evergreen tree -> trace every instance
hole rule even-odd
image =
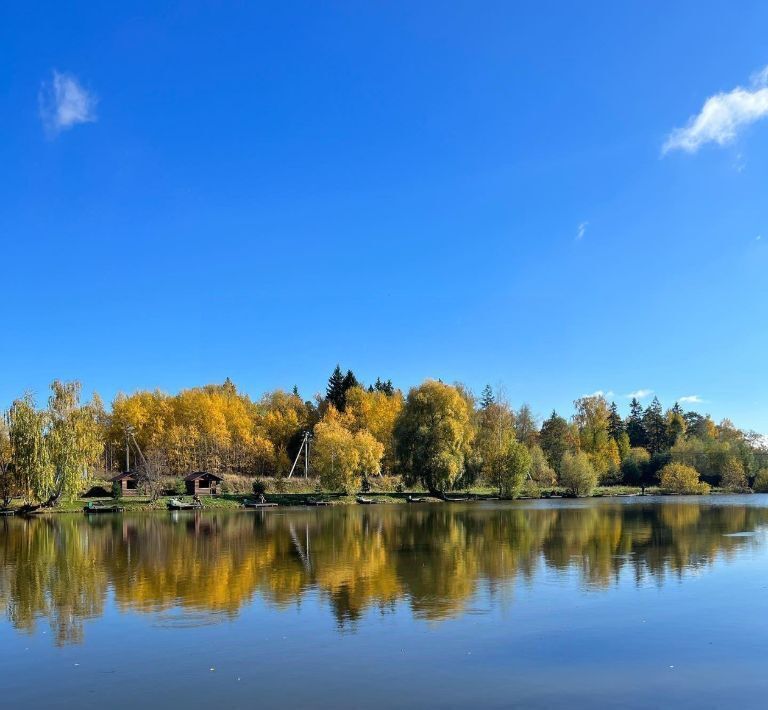
[[[648,406],[643,414],[642,422],[646,440],[646,447],[651,454],[656,454],[666,449],[668,440],[667,425],[663,412],[662,407],[657,397],[654,397],[652,403]]]
[[[610,406],[610,410],[608,416],[608,435],[618,442],[621,435],[624,431],[624,424],[622,419],[618,412],[617,404],[613,401]]]
[[[326,400],[331,404],[339,411],[343,411],[345,403],[345,387],[344,389],[345,378],[338,363],[329,379],[326,391]]]
[[[492,389],[490,385],[486,385],[482,392],[480,404],[482,409],[484,410],[494,404],[496,400]]]
[[[376,391],[381,392],[388,396],[392,396],[394,393],[394,387],[390,379],[384,382],[378,377],[375,383],[372,387],[368,387],[370,392]]]
[[[570,431],[567,421],[561,417],[553,410],[551,416],[543,423],[539,437],[539,443],[549,463],[556,471],[560,471],[560,464],[565,453],[571,448]]]
[[[629,437],[631,447],[646,447],[646,435],[643,423],[643,412],[642,407],[637,399],[633,398],[630,404],[630,413],[626,422],[626,431]]]
[[[292,394],[295,396],[300,398],[299,390],[298,389],[297,385],[294,385],[292,390]]]

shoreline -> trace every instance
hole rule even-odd
[[[514,498],[502,498],[486,491],[453,492],[448,500],[421,491],[403,492],[386,492],[380,491],[352,494],[307,492],[297,493],[274,493],[266,496],[268,503],[276,503],[279,508],[313,507],[318,504],[309,501],[321,501],[324,506],[334,507],[360,504],[356,498],[363,497],[372,501],[376,505],[420,505],[547,500],[576,500],[556,489],[537,496],[521,496]],[[173,498],[191,499],[191,496],[162,496],[153,502],[147,497],[138,496],[117,499],[110,497],[91,497],[62,502],[57,506],[19,515],[30,517],[77,513],[84,514],[83,508],[88,502],[112,503],[123,508],[125,513],[147,513],[167,511],[167,501]],[[250,510],[243,505],[245,500],[252,500],[254,496],[245,494],[220,494],[201,498],[203,511],[223,511]],[[657,488],[648,488],[644,494],[639,488],[619,487],[615,490],[598,488],[592,495],[577,498],[581,500],[596,499],[608,499],[661,496],[678,498],[679,494],[664,493]],[[720,490],[713,490],[709,495],[752,495],[746,493]],[[6,510],[18,513],[23,504],[18,502]],[[420,498],[418,503],[408,503],[409,496]]]

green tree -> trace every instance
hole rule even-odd
[[[611,402],[611,403],[608,415],[608,434],[618,443],[621,436],[625,432],[624,423],[620,415],[619,415],[617,406],[615,402]]]
[[[484,388],[481,397],[480,403],[481,409],[485,410],[496,402],[495,396],[491,387],[488,383]]]
[[[45,424],[43,414],[38,411],[32,396],[28,394],[13,403],[9,416],[9,435],[13,468],[16,481],[25,502],[29,505],[34,499],[34,490],[37,481],[44,477],[49,464],[48,453],[45,443],[44,428]]]
[[[428,380],[422,384],[410,390],[395,427],[396,450],[406,481],[412,483],[419,481],[431,492],[441,494],[450,489],[461,477],[464,472],[466,459],[470,455],[474,432],[470,409],[465,398],[456,388],[437,381]]]
[[[571,438],[571,433],[567,421],[561,417],[553,410],[549,418],[544,421],[539,437],[539,443],[546,456],[549,463],[555,471],[559,471],[562,458],[565,453],[573,448]]]
[[[499,482],[499,496],[512,498],[518,496],[521,489],[530,472],[531,466],[531,456],[526,446],[520,442],[513,439],[509,442]]]
[[[647,484],[647,468],[650,461],[650,455],[648,451],[641,447],[631,447],[622,461],[621,467],[622,477],[625,484],[641,487],[643,494]]]
[[[560,476],[560,483],[569,495],[577,497],[590,495],[597,484],[597,475],[587,454],[580,451],[575,453],[566,452],[562,458]]]
[[[333,405],[340,413],[344,410],[345,398],[345,378],[338,363],[333,372],[329,378],[326,390],[326,401]]]
[[[651,454],[659,453],[667,448],[668,444],[668,436],[666,419],[664,418],[662,407],[657,397],[654,397],[652,402],[645,410],[643,414],[642,421],[646,442],[646,447]]]
[[[646,447],[646,435],[643,423],[643,412],[642,407],[637,399],[633,398],[630,404],[630,413],[627,419],[626,426],[626,430],[630,440],[630,444],[632,448],[641,447]]]

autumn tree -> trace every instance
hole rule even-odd
[[[580,451],[575,453],[567,452],[563,456],[560,473],[560,483],[569,495],[577,497],[590,495],[597,484],[597,475],[588,455]]]
[[[530,450],[531,461],[530,476],[533,482],[540,488],[554,486],[557,482],[556,472],[549,463],[545,454],[540,446],[534,445]]]
[[[398,389],[389,394],[382,390],[367,391],[358,386],[350,389],[346,394],[346,412],[351,420],[351,428],[356,432],[368,431],[383,447],[383,456],[381,462],[381,468],[387,473],[391,472],[395,464],[395,449],[394,432],[395,424],[403,407],[404,401],[402,394]]]
[[[610,434],[610,417],[611,413],[605,398],[601,396],[591,396],[578,399],[574,402],[575,412],[573,420],[579,431],[580,449],[587,453],[599,479],[604,481],[618,471],[620,463],[619,451],[617,441]]]
[[[701,481],[697,470],[691,466],[675,462],[667,464],[661,471],[660,478],[660,487],[666,492],[682,494],[700,494],[709,492],[709,485]]]
[[[485,391],[481,400],[481,406],[476,415],[476,435],[474,441],[474,445],[478,458],[481,472],[485,480],[491,485],[497,487],[501,495],[502,485],[507,475],[509,453],[515,438],[514,416],[509,406],[502,397],[496,398],[492,392]]]
[[[384,446],[366,430],[354,432],[348,427],[352,418],[340,414],[332,407],[314,429],[314,468],[319,473],[321,485],[328,490],[350,492],[359,488],[362,477],[369,475],[378,475],[384,450]]]
[[[538,427],[536,419],[529,405],[524,402],[516,413],[514,417],[515,435],[517,440],[530,447],[538,442]]]
[[[470,454],[474,432],[470,408],[466,400],[456,388],[437,381],[428,380],[409,391],[405,404],[395,428],[396,451],[407,482],[421,481],[430,492],[442,494],[456,484],[463,474],[466,460]]]

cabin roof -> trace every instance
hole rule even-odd
[[[115,476],[110,479],[111,482],[118,482],[124,480],[136,479],[136,473],[132,471],[126,471],[128,472],[123,472]]]
[[[204,478],[221,482],[224,479],[212,473],[203,471],[199,471],[188,474],[184,479],[186,481],[191,481],[198,480]]]

